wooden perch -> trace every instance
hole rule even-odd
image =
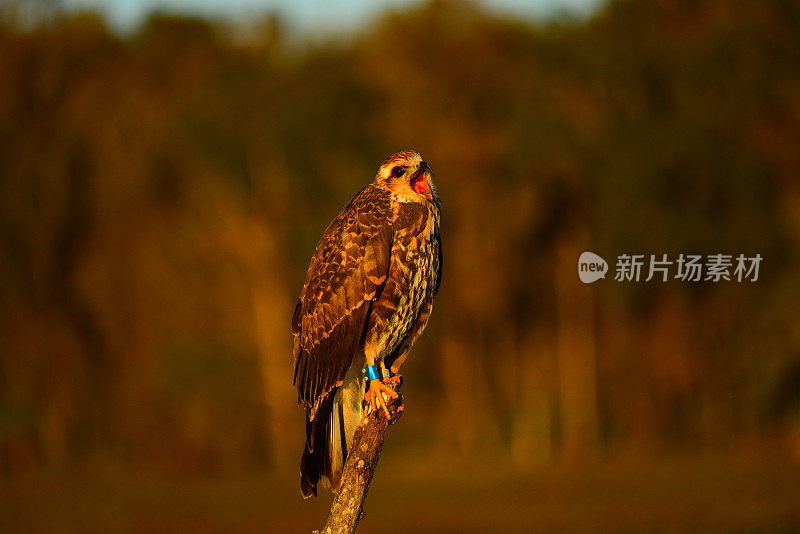
[[[353,534],[359,521],[363,515],[364,504],[369,486],[377,466],[388,426],[397,421],[402,413],[402,394],[396,399],[387,401],[392,420],[388,422],[380,409],[364,416],[358,426],[343,471],[341,488],[335,496],[325,527],[311,534]],[[390,387],[399,393],[400,383],[389,383]]]

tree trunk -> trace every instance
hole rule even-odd
[[[402,395],[398,399],[390,400],[389,405],[392,421],[387,421],[380,410],[364,416],[356,430],[352,446],[344,467],[341,486],[333,501],[329,516],[324,527],[313,534],[353,534],[364,512],[364,504],[369,486],[376,469],[388,426],[398,420],[402,412]],[[392,389],[399,390],[399,384],[391,384]]]

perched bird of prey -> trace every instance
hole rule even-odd
[[[295,359],[294,382],[300,402],[306,409],[306,442],[301,461],[301,489],[304,496],[316,495],[320,479],[334,491],[338,490],[345,459],[366,404],[390,417],[383,394],[396,398],[397,394],[385,383],[398,379],[397,372],[426,325],[441,279],[440,202],[431,167],[417,152],[405,151],[390,156],[382,163],[374,180],[353,198],[326,229],[314,252],[292,320]]]

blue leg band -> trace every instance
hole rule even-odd
[[[369,380],[380,379],[381,377],[381,371],[377,365],[371,365],[362,369],[364,378],[369,381]]]

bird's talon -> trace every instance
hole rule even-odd
[[[401,405],[397,406],[391,420],[389,422],[390,426],[391,425],[397,422],[403,414],[404,407],[401,403]]]
[[[397,392],[385,383],[379,380],[371,380],[369,383],[369,388],[365,395],[365,400],[367,403],[372,405],[373,411],[377,412],[379,409],[383,411],[383,413],[387,420],[391,421],[392,418],[388,408],[388,398],[397,399],[399,395]]]

